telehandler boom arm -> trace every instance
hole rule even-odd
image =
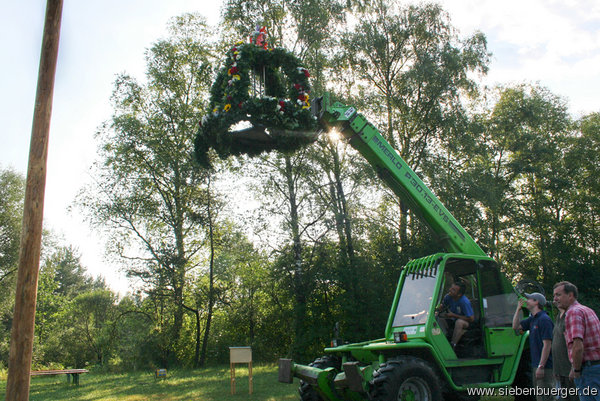
[[[484,252],[431,191],[427,187],[402,158],[383,137],[379,131],[362,115],[358,113],[354,107],[344,105],[338,102],[329,104],[329,94],[325,94],[322,98],[317,99],[313,104],[313,110],[324,129],[335,129],[340,132],[359,153],[373,166],[377,173],[402,200],[407,203],[411,211],[419,216],[427,223],[447,249],[448,252],[452,252],[485,256]]]

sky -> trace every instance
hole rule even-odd
[[[89,170],[96,156],[95,132],[99,126],[111,116],[110,97],[116,75],[125,72],[143,81],[145,68],[145,52],[153,43],[167,35],[166,26],[171,18],[187,12],[201,13],[217,30],[221,0],[64,0],[58,63],[55,85],[49,145],[44,213],[44,225],[64,240],[64,244],[75,246],[80,251],[82,264],[94,276],[104,276],[113,290],[125,294],[131,287],[118,267],[105,259],[103,241],[99,234],[91,230],[77,209],[72,208],[77,192],[91,180]],[[595,0],[443,0],[439,4],[449,12],[453,24],[464,37],[478,30],[486,35],[492,56],[489,73],[483,82],[490,86],[498,84],[539,83],[566,100],[574,117],[600,110],[600,2]],[[26,175],[34,103],[46,2],[41,0],[3,1],[0,5],[0,138],[0,168],[11,168]]]

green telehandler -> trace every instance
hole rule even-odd
[[[324,130],[336,129],[371,164],[381,178],[436,234],[448,253],[439,253],[411,261],[402,268],[383,338],[359,343],[337,344],[324,350],[325,355],[309,365],[296,364],[291,359],[279,359],[279,381],[291,384],[295,376],[300,379],[300,398],[305,401],[375,400],[379,401],[414,400],[418,401],[477,400],[482,393],[476,389],[498,388],[506,394],[515,396],[515,400],[536,399],[528,392],[531,387],[531,373],[527,335],[517,335],[511,326],[519,295],[493,259],[487,256],[477,244],[373,125],[353,107],[336,102],[331,105],[327,94],[313,102],[313,110]],[[463,281],[474,312],[473,321],[455,348],[450,345],[450,334],[444,330],[438,308],[452,283],[457,280]]]

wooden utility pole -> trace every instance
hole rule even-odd
[[[46,12],[32,128],[21,236],[19,261],[14,314],[12,327],[6,397],[6,401],[25,401],[29,399],[29,393],[36,303],[41,244],[44,197],[45,191],[48,142],[60,30],[63,0],[47,0]]]

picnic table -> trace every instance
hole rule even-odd
[[[43,376],[54,375],[67,374],[67,382],[71,384],[71,375],[73,378],[73,384],[79,385],[79,374],[86,373],[90,372],[86,369],[66,369],[62,370],[45,370],[31,371],[31,376]]]

